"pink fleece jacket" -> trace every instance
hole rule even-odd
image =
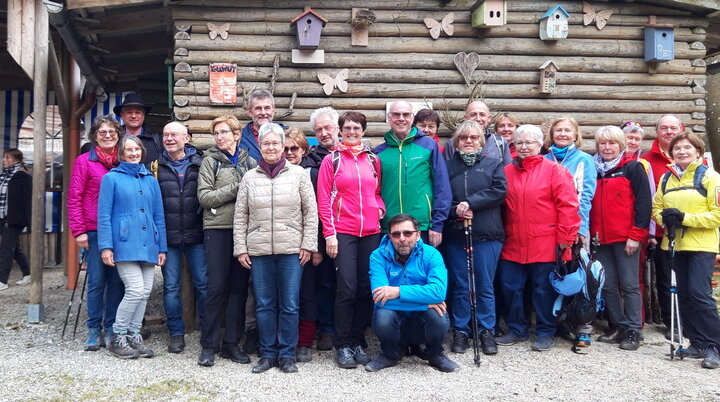
[[[81,234],[91,231],[97,231],[98,203],[100,185],[102,178],[109,170],[98,161],[94,149],[77,157],[75,161],[70,179],[67,199],[68,219],[72,236],[76,237]]]

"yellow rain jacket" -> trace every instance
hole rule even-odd
[[[702,161],[697,161],[690,164],[680,178],[670,164],[670,176],[664,192],[662,188],[663,180],[661,176],[653,202],[652,214],[658,225],[662,224],[661,211],[667,208],[676,208],[685,213],[681,228],[677,228],[675,243],[675,251],[697,251],[718,253],[720,241],[719,229],[720,223],[720,207],[718,197],[720,190],[720,175],[711,168],[707,169],[702,180],[702,185],[707,191],[707,196],[703,197],[693,186],[695,171]],[[661,245],[662,250],[668,250],[668,240],[665,236]],[[669,190],[680,187],[687,187],[683,189],[674,191]]]

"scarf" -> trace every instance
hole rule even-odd
[[[566,156],[569,150],[574,149],[575,147],[574,142],[566,147],[562,148],[557,148],[554,144],[550,146],[550,149],[555,158],[559,161],[562,161]]]
[[[598,152],[593,155],[593,159],[595,163],[596,170],[600,176],[604,176],[608,172],[614,169],[624,157],[624,152],[620,152],[617,157],[610,161],[604,161],[601,156],[599,152]]]
[[[473,166],[479,156],[482,149],[481,148],[477,150],[478,151],[468,153],[458,150],[461,159],[467,167]]]
[[[117,157],[117,147],[114,147],[110,153],[106,153],[98,146],[96,146],[95,149],[97,156],[98,160],[105,168],[109,170],[119,165],[119,161]]]
[[[224,150],[220,151],[227,156],[229,161],[234,165],[237,165],[239,157],[240,151],[239,143],[236,147],[236,149],[234,154],[230,154],[230,153]]]
[[[20,169],[21,165],[22,164],[18,163],[3,170],[2,174],[0,174],[0,219],[4,219],[7,215],[7,200],[9,183],[16,172]]]
[[[265,160],[261,158],[258,162],[258,167],[260,167],[263,171],[269,175],[271,179],[274,179],[286,165],[286,160],[283,154],[281,158],[277,163],[273,164],[268,164]]]
[[[340,151],[345,150],[349,150],[353,156],[357,157],[361,152],[365,150],[366,146],[362,143],[352,146],[345,145],[344,143],[340,143],[336,146],[336,150]]]
[[[677,173],[678,178],[682,178],[683,175],[685,171],[685,169],[683,169],[677,164],[673,164],[672,167],[675,171],[675,173]]]

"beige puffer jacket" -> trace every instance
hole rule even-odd
[[[234,255],[238,256],[246,253],[252,256],[279,254],[298,254],[301,249],[317,252],[317,238],[318,222],[316,198],[310,178],[304,168],[288,163],[273,180],[259,167],[248,171],[243,177],[238,190],[234,219]]]

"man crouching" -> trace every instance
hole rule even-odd
[[[430,365],[443,372],[453,372],[459,370],[459,366],[444,355],[443,340],[449,328],[449,319],[444,301],[447,289],[447,272],[440,253],[434,248],[421,241],[418,221],[410,215],[398,214],[388,221],[389,233],[383,238],[379,247],[370,256],[370,280],[375,305],[372,326],[380,342],[381,350],[377,357],[365,366],[366,370],[372,372],[396,365],[401,358],[401,345],[424,344],[426,349],[424,354]]]

